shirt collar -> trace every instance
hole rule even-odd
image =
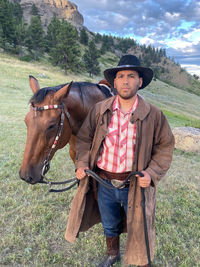
[[[120,109],[119,98],[117,95],[113,103],[113,112],[117,110],[121,111]],[[138,94],[136,98],[136,99],[131,108],[130,109],[126,114],[131,113],[133,113],[137,107],[138,103]]]

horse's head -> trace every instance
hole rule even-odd
[[[69,121],[66,116],[67,112],[66,108],[64,109],[64,105],[63,103],[68,96],[71,85],[69,84],[54,88],[46,88],[40,89],[38,82],[34,77],[30,76],[29,78],[30,86],[34,94],[30,101],[30,110],[27,114],[25,118],[25,123],[27,127],[27,137],[23,160],[19,173],[21,179],[22,179],[29,183],[34,184],[43,180],[43,172],[44,162],[48,157],[49,161],[53,156],[56,150],[61,148],[65,146],[69,140],[72,132]],[[64,121],[63,128],[61,124],[62,116]],[[60,128],[62,128],[62,131],[59,137]],[[61,116],[62,112],[64,114]]]

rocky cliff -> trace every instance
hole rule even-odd
[[[79,12],[77,7],[73,2],[66,0],[11,0],[11,1],[20,3],[23,9],[25,22],[29,24],[31,17],[31,10],[33,3],[38,9],[44,29],[46,29],[48,25],[55,14],[59,19],[65,19],[71,23],[77,28],[82,28],[84,21],[83,17]]]

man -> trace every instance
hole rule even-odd
[[[141,187],[145,188],[146,204],[146,212],[151,261],[153,260],[155,244],[155,228],[154,224],[155,214],[156,192],[156,186],[159,181],[166,173],[169,168],[171,163],[174,145],[174,138],[168,123],[163,113],[159,109],[148,103],[142,97],[138,95],[138,90],[145,88],[151,81],[153,77],[153,71],[149,68],[141,67],[138,58],[132,55],[126,55],[121,58],[117,67],[105,70],[104,74],[107,81],[113,85],[117,91],[117,96],[112,97],[96,104],[89,113],[78,134],[77,139],[76,175],[80,182],[78,189],[74,198],[69,216],[68,224],[65,237],[68,241],[73,242],[79,231],[85,231],[93,225],[101,220],[106,238],[107,250],[107,257],[99,266],[106,267],[111,266],[116,262],[120,260],[119,241],[120,234],[127,231],[127,241],[124,256],[124,265],[131,264],[141,266],[148,266],[144,229],[144,221],[141,204]],[[95,181],[84,174],[86,169],[90,169],[95,171],[109,184],[114,186],[123,182],[131,171],[139,171],[143,173],[144,177],[137,175],[123,188],[111,190],[106,188],[98,183],[98,188],[97,199],[95,196]]]

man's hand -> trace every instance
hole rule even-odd
[[[76,172],[76,175],[77,179],[81,180],[82,179],[86,176],[85,170],[90,168],[86,167],[83,167],[85,168],[78,168]]]
[[[138,179],[139,186],[144,188],[149,187],[151,182],[151,178],[149,174],[147,173],[149,172],[143,171],[140,172],[144,174],[144,177],[141,177],[137,174],[136,176]]]

